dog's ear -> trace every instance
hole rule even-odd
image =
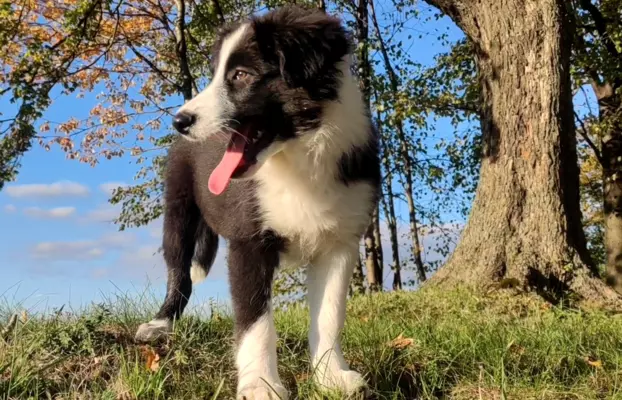
[[[284,79],[291,85],[296,87],[311,83],[320,76],[331,70],[347,54],[351,51],[349,38],[339,19],[318,10],[308,10],[295,6],[287,6],[254,21],[254,29],[259,47],[264,59],[277,65]]]

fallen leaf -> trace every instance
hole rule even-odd
[[[588,356],[584,358],[587,363],[592,366],[596,368],[602,368],[602,361],[596,358],[591,356]]]
[[[22,323],[26,323],[28,319],[28,315],[26,310],[23,310],[21,314],[21,321]]]
[[[388,343],[388,346],[392,347],[396,349],[403,349],[413,344],[414,340],[415,339],[409,338],[405,338],[402,332],[399,336]]]
[[[297,374],[295,377],[297,383],[300,383],[308,380],[310,376],[308,373],[300,373],[302,374]]]
[[[158,353],[157,353],[150,347],[145,346],[144,348],[143,346],[143,354],[145,355],[146,359],[146,369],[151,371],[156,372],[159,370],[159,365],[160,357]]]

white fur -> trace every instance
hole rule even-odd
[[[370,127],[361,95],[345,61],[340,67],[344,75],[342,80],[338,99],[327,105],[321,126],[316,132],[285,143],[281,150],[265,161],[255,175],[259,184],[257,194],[266,229],[270,229],[289,239],[288,254],[283,254],[283,264],[305,265],[320,252],[326,251],[340,243],[358,243],[361,234],[368,222],[373,189],[367,182],[355,183],[345,186],[338,178],[338,162],[343,153],[357,146],[363,146],[368,142]]]
[[[138,329],[135,335],[135,339],[140,342],[150,342],[165,336],[169,334],[173,331],[173,321],[166,319],[155,319],[149,322],[141,324]]]
[[[287,392],[283,386],[278,375],[277,366],[276,343],[277,338],[271,310],[261,317],[248,329],[244,332],[237,350],[236,363],[238,374],[238,399],[257,400],[287,398]]]
[[[203,281],[207,277],[207,273],[205,268],[204,268],[195,261],[193,259],[191,266],[190,272],[191,280],[193,284],[197,284]]]
[[[189,140],[198,139],[202,139],[220,131],[227,120],[234,111],[234,106],[227,96],[226,91],[224,86],[227,61],[234,50],[239,46],[249,24],[243,24],[235,31],[226,37],[222,45],[220,52],[216,70],[212,79],[207,87],[200,93],[182,106],[178,112],[188,112],[197,116],[197,120],[191,127],[188,135],[183,136]]]
[[[340,334],[345,322],[346,303],[348,286],[358,254],[357,242],[347,247],[339,247],[314,259],[307,271],[308,302],[310,307],[311,323],[309,334],[309,342],[312,364],[314,368],[314,379],[322,386],[334,389],[340,389],[348,395],[365,386],[365,381],[359,373],[350,370],[348,365],[343,356],[340,344]]]
[[[281,255],[281,267],[308,265],[308,299],[312,317],[309,341],[315,379],[322,386],[343,391],[349,394],[366,385],[360,373],[350,370],[342,354],[339,339],[344,324],[347,289],[356,260],[360,236],[368,223],[374,188],[364,182],[345,185],[338,179],[338,163],[343,153],[368,143],[370,128],[363,101],[357,85],[350,73],[348,62],[343,62],[341,68],[344,75],[337,100],[327,105],[321,126],[316,132],[285,143],[280,152],[275,152],[255,174],[259,183],[257,194],[266,229],[272,229],[289,240],[287,252]]]

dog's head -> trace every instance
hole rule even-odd
[[[327,101],[337,99],[344,62],[351,50],[349,37],[338,19],[317,10],[307,10],[294,6],[288,6],[224,28],[219,34],[213,49],[212,79],[207,88],[183,106],[174,117],[174,127],[188,139],[227,140],[228,145],[221,161],[210,178],[210,190],[217,194],[225,189],[230,179],[251,176],[266,159],[280,151],[285,142],[310,132],[319,126],[323,106]]]

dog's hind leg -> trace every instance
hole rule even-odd
[[[199,222],[196,235],[194,256],[192,260],[190,272],[191,280],[194,285],[204,280],[207,276],[215,259],[217,252],[219,239],[217,234],[209,227],[205,221],[201,218]]]
[[[320,386],[329,389],[338,389],[350,395],[360,391],[365,391],[366,383],[362,376],[357,372],[350,370],[348,365],[343,356],[340,344],[340,334],[345,322],[347,291],[358,253],[357,242],[350,246],[337,246],[333,249],[317,257],[307,269],[307,296],[310,308],[311,325],[309,335],[309,343],[312,363],[314,368],[313,377]]]

